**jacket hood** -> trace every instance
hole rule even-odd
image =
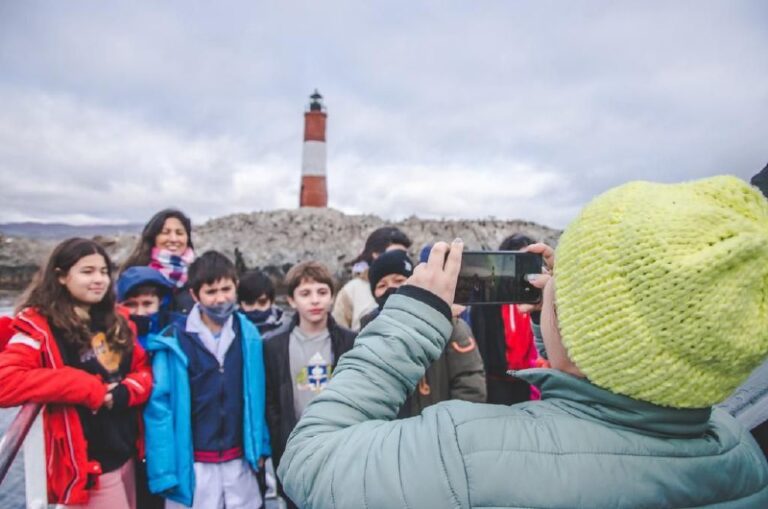
[[[186,355],[179,344],[176,334],[176,325],[172,324],[167,327],[157,334],[149,334],[146,339],[146,349],[150,352],[155,352],[165,350],[173,353],[180,359],[184,366],[187,366],[188,362]]]
[[[233,315],[238,322],[243,338],[251,338],[256,337],[261,339],[261,336],[256,325],[253,324],[242,312],[236,311]]]
[[[159,287],[162,293],[166,293],[170,292],[174,285],[157,270],[146,266],[135,266],[127,269],[120,275],[116,285],[118,303],[124,301],[132,289],[141,285],[153,285]]]
[[[610,423],[616,426],[627,428],[649,435],[664,437],[692,437],[701,436],[707,429],[712,410],[711,407],[696,409],[683,409],[661,406],[620,395],[601,388],[583,378],[579,378],[555,369],[527,369],[508,373],[541,389],[541,400],[560,399],[559,405],[565,410],[580,417]]]

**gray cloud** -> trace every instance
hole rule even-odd
[[[296,206],[299,180],[303,105],[315,85],[325,95],[329,110],[329,182],[332,206],[350,212],[370,212],[394,218],[413,214],[437,217],[520,217],[562,227],[594,195],[629,179],[677,181],[728,172],[746,179],[766,163],[768,68],[763,64],[768,46],[768,7],[762,2],[447,2],[368,4],[304,2],[168,3],[139,6],[134,3],[5,3],[0,10],[0,173],[6,198],[0,205],[2,220],[145,220],[155,209],[172,204],[186,209],[198,220],[230,212]]]

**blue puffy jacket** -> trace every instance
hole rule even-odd
[[[191,417],[191,398],[187,367],[188,361],[178,342],[175,326],[169,326],[162,333],[148,337],[148,350],[153,353],[152,363],[154,378],[152,394],[144,412],[147,458],[147,473],[150,491],[188,506],[192,505],[195,485]],[[255,326],[241,314],[235,313],[236,318],[242,332],[244,401],[243,446],[245,458],[253,469],[257,472],[259,457],[271,455],[269,435],[265,417],[265,382],[262,340]]]

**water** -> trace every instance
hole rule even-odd
[[[24,489],[24,475],[22,455],[21,450],[9,471],[6,478],[0,486],[0,508],[7,509],[23,509],[25,500]],[[19,408],[11,408],[7,409],[0,409],[0,434],[4,434],[17,412]]]
[[[24,507],[24,477],[22,453],[20,452],[10,469],[6,478],[0,486],[0,508],[7,509],[20,509]],[[9,408],[7,409],[0,409],[0,435],[3,435],[18,411],[18,408]],[[10,315],[12,312],[12,307],[0,307],[0,316]]]

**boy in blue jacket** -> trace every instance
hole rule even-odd
[[[255,473],[263,466],[263,458],[270,455],[269,437],[265,416],[265,385],[262,340],[255,326],[240,313],[235,312],[237,280],[234,264],[221,253],[209,251],[192,263],[189,269],[190,292],[196,303],[188,317],[179,317],[162,333],[148,337],[148,349],[154,354],[152,363],[155,379],[152,395],[145,411],[148,477],[151,491],[167,497],[166,507],[223,508],[259,507],[262,499]]]
[[[137,336],[140,343],[146,350],[147,335],[158,333],[168,325],[175,315],[170,310],[173,286],[158,270],[147,266],[135,266],[127,269],[121,273],[116,285],[118,303],[129,310],[131,319],[137,327]]]

